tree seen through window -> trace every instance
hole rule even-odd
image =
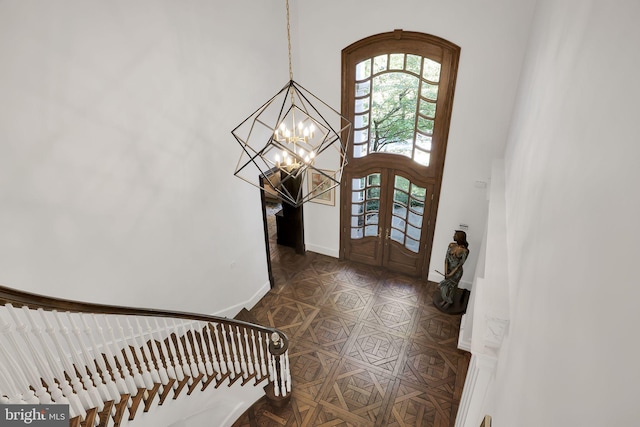
[[[361,61],[356,68],[356,91],[354,147],[354,157],[363,157],[372,153],[391,153],[406,156],[424,166],[429,165],[440,70],[440,64],[427,58],[409,54],[381,55]]]

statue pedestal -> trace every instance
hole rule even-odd
[[[457,288],[452,304],[446,307],[441,306],[443,301],[441,296],[440,289],[433,293],[433,302],[434,306],[444,313],[453,315],[462,314],[466,312],[470,294],[469,290]]]

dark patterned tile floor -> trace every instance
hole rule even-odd
[[[293,387],[291,401],[282,408],[275,408],[264,397],[234,423],[234,427],[274,426],[400,426],[453,427],[470,357],[469,353],[456,349],[461,315],[445,315],[433,306],[432,297],[436,284],[380,269],[340,260],[309,252],[305,255],[296,255],[293,249],[273,244],[271,250],[275,287],[249,312],[262,324],[278,328],[288,335],[290,342],[289,353]]]

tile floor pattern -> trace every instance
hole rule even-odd
[[[289,353],[293,387],[290,403],[280,409],[273,407],[263,398],[234,423],[234,427],[275,426],[401,426],[453,427],[461,395],[470,355],[456,348],[461,316],[444,315],[432,305],[432,297],[437,285],[380,269],[340,260],[309,252],[305,255],[296,255],[292,249],[273,244],[271,248],[276,286],[249,312],[262,324],[278,328],[287,334],[290,340]]]

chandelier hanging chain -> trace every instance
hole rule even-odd
[[[286,9],[287,31],[288,50],[289,72],[290,80],[293,80],[292,56],[291,38],[290,23],[290,13],[289,2],[290,1],[286,0]]]

